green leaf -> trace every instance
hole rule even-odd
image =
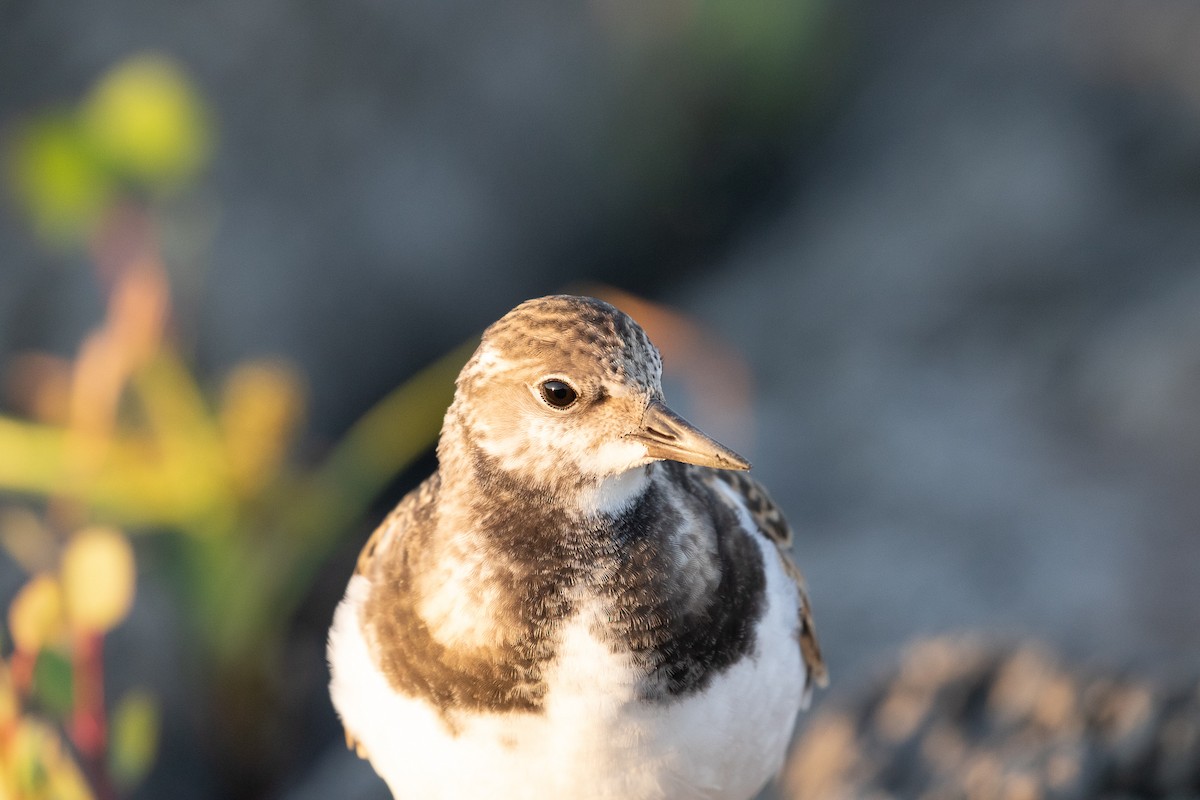
[[[114,186],[110,175],[87,141],[74,118],[67,114],[50,112],[20,126],[7,149],[7,164],[12,190],[31,218],[39,234],[54,243],[78,241],[87,233],[111,198]]]
[[[72,667],[68,658],[60,652],[47,648],[40,651],[35,662],[33,683],[35,696],[41,704],[58,717],[65,717],[70,713],[73,706],[73,684]]]
[[[139,690],[132,690],[124,695],[115,708],[111,720],[109,764],[112,775],[122,789],[128,791],[141,782],[149,771],[156,757],[160,732],[160,715],[157,703],[149,693]]]

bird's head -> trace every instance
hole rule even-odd
[[[654,461],[669,460],[720,468],[746,470],[750,463],[672,412],[663,401],[660,354],[637,323],[615,307],[593,298],[558,295],[525,301],[486,330],[477,351],[459,375],[455,400],[447,417],[442,443],[452,431],[461,446],[528,485],[550,488],[574,481],[579,484],[598,483]]]

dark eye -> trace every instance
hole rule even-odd
[[[574,404],[578,397],[577,392],[569,385],[563,381],[551,379],[542,383],[540,389],[542,397],[547,403],[556,408],[564,409]]]

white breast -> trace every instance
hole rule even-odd
[[[586,608],[565,627],[555,664],[549,672],[545,709],[539,713],[500,714],[454,713],[448,723],[425,701],[396,694],[372,663],[357,614],[370,588],[365,577],[353,577],[330,632],[331,695],[345,725],[365,747],[372,764],[400,800],[491,798],[497,800],[569,798],[576,800],[660,800],[692,798],[747,800],[776,773],[781,764],[801,702],[805,673],[797,642],[797,591],[783,571],[773,546],[760,541],[767,577],[767,609],[759,624],[755,654],[717,675],[703,691],[666,704],[646,704],[635,698],[635,676],[627,660],[614,654],[591,635],[596,611]]]

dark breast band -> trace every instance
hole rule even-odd
[[[480,545],[503,556],[490,588],[509,600],[500,604],[497,641],[484,648],[454,648],[438,643],[416,611],[413,571],[436,528],[436,498],[410,516],[412,526],[370,576],[373,586],[362,617],[376,656],[394,690],[427,701],[445,716],[455,711],[538,713],[544,708],[547,672],[556,659],[563,624],[574,616],[579,595],[597,599],[607,614],[594,633],[616,653],[630,654],[642,677],[637,691],[645,701],[667,703],[702,690],[718,675],[755,648],[754,630],[765,609],[765,581],[761,551],[730,508],[692,472],[701,469],[667,462],[642,497],[619,515],[582,520],[565,514],[511,481],[480,452],[475,466],[489,491],[477,509]],[[718,579],[712,592],[698,601],[688,597],[686,576],[679,574],[676,528],[689,519],[711,525]]]

